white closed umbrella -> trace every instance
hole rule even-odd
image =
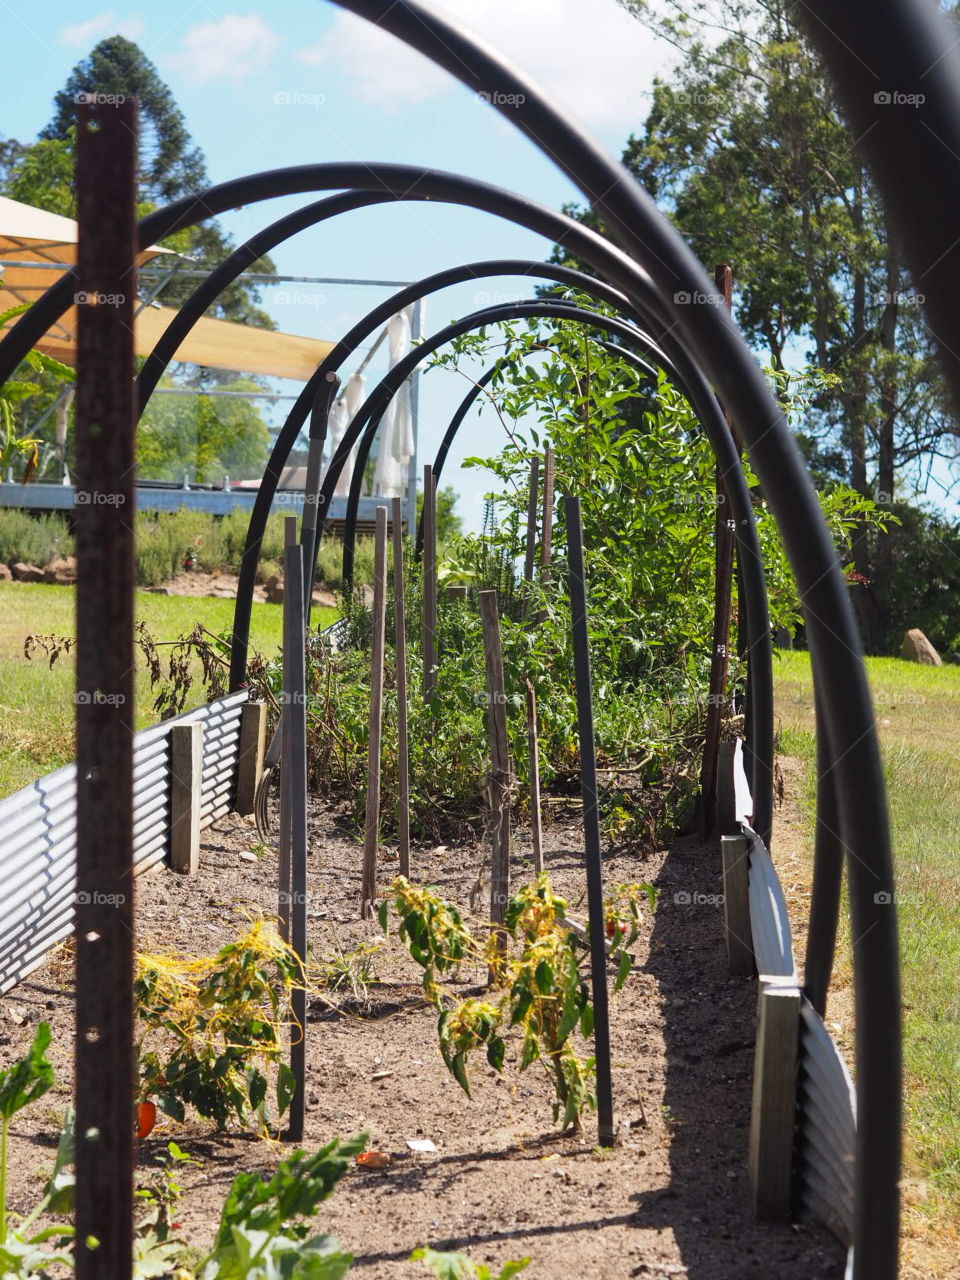
[[[334,403],[331,409],[328,421],[328,436],[330,443],[330,459],[332,460],[347,429],[365,399],[365,380],[362,374],[354,374],[348,382],[343,393]],[[334,496],[345,497],[349,495],[351,480],[356,462],[356,447],[354,447],[341,471],[334,492]]]
[[[379,448],[373,481],[373,494],[379,496],[401,496],[405,490],[410,461],[415,451],[409,379],[406,379],[384,413],[379,430]],[[411,350],[411,316],[409,308],[393,316],[388,325],[389,353],[389,365],[392,370]]]

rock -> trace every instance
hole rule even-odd
[[[32,583],[38,583],[44,580],[43,570],[36,566],[27,564],[23,562],[16,562],[11,566],[13,579],[23,582]]]
[[[274,574],[270,576],[264,586],[265,595],[267,603],[282,604],[283,600],[283,585],[282,580],[279,575]]]
[[[43,569],[43,581],[48,584],[69,585],[75,584],[77,575],[75,556],[64,558],[55,558]]]
[[[932,644],[920,629],[910,629],[905,634],[901,648],[901,655],[904,659],[926,665],[941,666],[942,660]]]
[[[4,563],[0,563],[0,581],[12,581],[13,576],[9,566]]]

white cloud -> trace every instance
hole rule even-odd
[[[179,50],[165,60],[167,65],[181,71],[192,81],[239,80],[246,78],[270,60],[280,44],[279,38],[259,14],[229,14],[218,20],[193,26],[187,30]]]
[[[645,114],[652,77],[664,64],[663,47],[614,0],[520,0],[506,8],[502,0],[432,0],[431,7],[474,31],[528,73],[577,117],[593,127],[619,126],[626,130],[639,125]],[[301,61],[323,68],[334,67],[346,77],[358,99],[391,110],[419,105],[440,95],[452,82],[451,77],[374,25],[340,10],[325,37],[298,55]]]
[[[63,27],[58,34],[58,38],[61,43],[73,46],[93,45],[101,36],[119,34],[131,39],[136,39],[142,32],[144,24],[139,16],[130,16],[118,21],[116,11],[107,11],[85,21]]]

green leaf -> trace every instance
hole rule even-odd
[[[44,1056],[51,1040],[50,1026],[42,1021],[37,1027],[32,1044],[26,1055],[0,1074],[0,1116],[7,1120],[44,1094],[53,1086],[55,1077],[52,1065]]]
[[[583,1007],[580,1017],[580,1030],[581,1034],[584,1038],[588,1038],[593,1034],[594,1020],[594,1013],[592,1004],[586,1003]]]
[[[623,986],[632,969],[633,958],[629,953],[623,952],[620,957],[617,975],[614,988],[615,992],[619,991]]]
[[[382,932],[386,935],[388,931],[389,903],[389,899],[385,899],[379,904],[377,912],[378,920]]]
[[[535,972],[535,980],[539,991],[543,994],[549,994],[553,987],[554,977],[552,966],[545,960],[537,965]]]
[[[488,1043],[487,1050],[487,1060],[492,1067],[499,1072],[502,1070],[505,1054],[505,1045],[503,1039],[498,1036],[493,1036]]]
[[[281,1062],[278,1066],[276,1085],[276,1095],[279,1114],[283,1115],[288,1109],[296,1091],[296,1078],[294,1073],[287,1063]]]

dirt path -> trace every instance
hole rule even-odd
[[[594,1148],[596,1124],[588,1117],[583,1141],[553,1135],[549,1091],[535,1065],[521,1078],[508,1066],[502,1081],[484,1064],[474,1069],[473,1100],[468,1100],[443,1066],[437,1047],[434,1012],[418,1000],[418,970],[393,940],[381,951],[368,1017],[347,1016],[317,1002],[309,1018],[307,1148],[366,1128],[375,1147],[394,1153],[394,1164],[383,1172],[353,1170],[321,1210],[320,1221],[356,1253],[355,1273],[364,1280],[399,1280],[427,1273],[405,1259],[416,1245],[463,1249],[480,1263],[532,1255],[531,1280],[578,1276],[614,1280],[637,1276],[736,1279],[829,1280],[843,1276],[842,1249],[818,1227],[766,1225],[754,1221],[748,1206],[745,1161],[751,1084],[755,985],[725,974],[717,851],[687,838],[647,860],[614,855],[605,861],[606,882],[650,879],[661,889],[658,906],[636,951],[637,967],[613,1006],[614,1094],[623,1143],[607,1153]],[[150,950],[212,951],[242,928],[244,911],[268,906],[277,870],[272,852],[249,861],[257,836],[248,822],[233,815],[206,833],[201,873],[190,880],[161,869],[139,881],[140,946]],[[25,1208],[48,1160],[58,1115],[69,1096],[72,1019],[70,966],[56,955],[0,1004],[0,1062],[21,1054],[39,1018],[54,1026],[59,1092],[14,1122],[12,1202]],[[142,1145],[141,1162],[149,1165],[171,1137],[203,1164],[184,1173],[185,1194],[177,1216],[185,1239],[202,1243],[210,1238],[225,1191],[238,1168],[270,1167],[278,1147],[190,1122],[160,1129]],[[361,849],[341,832],[334,812],[314,814],[309,892],[311,944],[320,956],[351,947],[378,934],[376,925],[356,919]],[[439,885],[447,895],[465,905],[480,857],[474,846],[414,851],[415,878]],[[546,860],[553,884],[575,906],[583,897],[579,825],[572,817],[548,827]],[[514,878],[530,876],[525,831],[515,841]],[[410,1154],[407,1139],[432,1138],[437,1153]],[[464,973],[462,986],[476,983],[480,975]]]

